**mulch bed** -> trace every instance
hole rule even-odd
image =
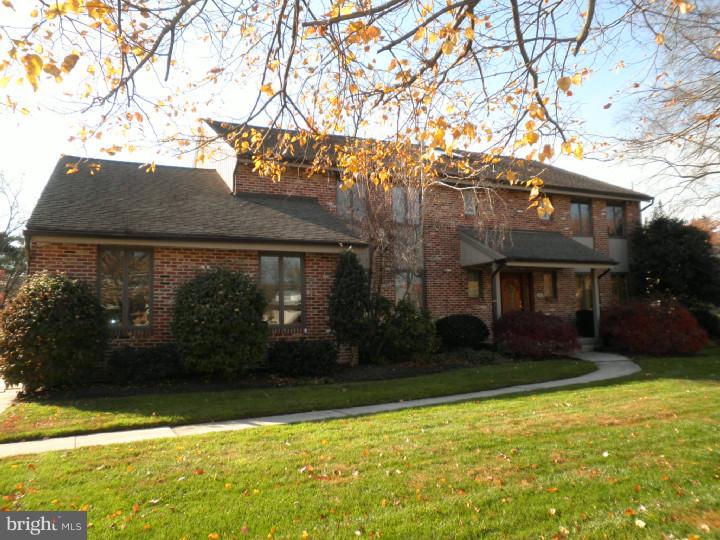
[[[476,365],[461,359],[451,360],[444,356],[442,362],[432,363],[405,362],[386,365],[367,364],[354,366],[340,365],[334,373],[323,377],[289,377],[260,372],[249,373],[234,381],[211,379],[180,379],[162,382],[154,382],[146,384],[130,383],[124,385],[100,384],[91,384],[78,388],[61,389],[18,396],[19,400],[27,399],[32,401],[92,398],[103,397],[115,397],[144,394],[195,392],[284,387],[302,385],[344,383],[404,378],[439,373]]]

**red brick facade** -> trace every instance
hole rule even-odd
[[[423,216],[424,295],[427,306],[435,318],[458,313],[474,314],[491,324],[493,317],[490,270],[481,270],[480,298],[470,298],[468,294],[468,272],[460,266],[460,246],[458,226],[473,227],[476,217],[465,215],[462,194],[456,190],[445,187],[431,189],[425,196]],[[174,295],[178,287],[200,271],[209,267],[223,267],[243,271],[256,278],[259,271],[259,252],[247,250],[155,246],[153,250],[153,272],[152,329],[148,332],[114,338],[116,344],[148,345],[171,341],[170,321]],[[282,181],[277,183],[253,173],[250,165],[238,163],[235,172],[235,192],[268,193],[315,197],[330,213],[336,213],[336,179],[329,176],[308,178],[303,169],[289,169]],[[327,303],[337,259],[337,254],[305,253],[305,323],[303,329],[286,337],[305,336],[316,339],[328,337]],[[30,247],[29,271],[49,270],[63,272],[95,284],[98,244],[40,241],[32,239]],[[541,220],[533,210],[527,210],[527,195],[526,191],[505,189],[502,193],[503,204],[497,207],[509,229],[559,232],[570,238],[570,201],[583,198],[560,194],[551,194],[555,212],[551,220]],[[544,298],[543,268],[525,269],[531,272],[531,296],[534,309],[573,320],[576,308],[576,275],[573,269],[556,270],[557,298]],[[594,249],[606,255],[609,251],[604,198],[586,198],[591,204]],[[626,200],[626,229],[629,233],[640,220],[639,203]],[[600,279],[601,307],[612,303],[611,279],[607,275]],[[389,297],[394,294],[394,268],[386,273],[383,290]]]
[[[212,267],[219,267],[241,271],[254,277],[258,276],[260,252],[222,249],[164,247],[153,247],[152,298],[152,320],[151,329],[114,337],[113,341],[115,345],[147,346],[172,341],[171,318],[174,297],[178,287],[200,272]],[[304,257],[305,273],[305,296],[304,300],[306,315],[304,327],[287,332],[273,332],[273,338],[300,338],[319,339],[328,337],[327,300],[334,277],[337,255],[321,253],[306,253]],[[97,260],[98,244],[83,244],[59,242],[32,241],[30,248],[29,273],[45,270],[63,272],[74,278],[86,281],[95,287],[97,282]]]

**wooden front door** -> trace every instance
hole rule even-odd
[[[532,309],[530,303],[530,274],[524,273],[501,273],[501,301],[502,315],[512,311],[527,310]]]

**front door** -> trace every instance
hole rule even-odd
[[[501,273],[501,306],[503,315],[511,311],[530,310],[530,283],[529,274],[525,273]]]

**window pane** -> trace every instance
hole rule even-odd
[[[336,202],[338,215],[345,217],[350,215],[351,200],[350,202],[350,191],[347,189],[343,189],[342,184],[338,183],[337,187],[336,196]]]
[[[420,224],[420,190],[412,188],[407,190],[407,219],[408,223],[413,224]]]
[[[122,249],[102,249],[100,255],[99,271],[100,275],[100,300],[101,304],[105,310],[106,319],[110,327],[120,327],[122,324],[122,319],[123,307],[122,303],[124,266]]]
[[[279,257],[275,256],[262,256],[260,267],[260,291],[263,295],[268,303],[268,307],[266,308],[265,317],[268,322],[275,324],[279,323],[279,312],[278,307],[280,303],[280,296]]]
[[[405,193],[403,189],[398,187],[392,188],[392,204],[393,208],[394,220],[399,223],[404,223],[406,220],[407,211]]]
[[[129,320],[127,322],[129,326],[146,326],[150,324],[150,294],[151,272],[151,257],[149,252],[145,251],[126,251],[128,274],[128,316]]]
[[[468,274],[468,297],[473,298],[480,298],[480,272],[476,271],[469,271]]]
[[[571,229],[574,235],[581,236],[591,236],[591,222],[590,207],[588,203],[573,202],[571,205]]]
[[[607,208],[608,234],[610,236],[620,237],[624,236],[624,206],[610,205]]]
[[[286,325],[293,324],[300,324],[302,315],[302,265],[300,257],[286,257],[283,257],[283,286],[284,316],[282,323]]]
[[[571,223],[571,230],[574,235],[580,235],[580,209],[578,203],[571,203],[571,217],[570,215]]]
[[[589,274],[577,274],[576,277],[577,281],[576,294],[576,306],[578,310],[590,310],[593,308],[592,293],[592,276]]]
[[[544,297],[547,299],[553,299],[557,297],[556,282],[556,274],[553,272],[547,272],[543,274]]]
[[[583,203],[579,206],[581,206],[581,230],[583,234],[587,235],[591,235],[591,221],[590,208],[588,204]]]
[[[423,303],[422,298],[423,283],[421,277],[409,272],[400,272],[396,274],[395,282],[396,288],[396,301],[404,300],[408,300],[416,306],[420,307]]]
[[[364,189],[361,184],[355,184],[352,191],[352,206],[353,218],[356,220],[362,220],[366,218],[365,200],[364,193]]]
[[[465,215],[476,215],[476,196],[473,190],[463,190],[462,194],[464,206],[464,211]]]

